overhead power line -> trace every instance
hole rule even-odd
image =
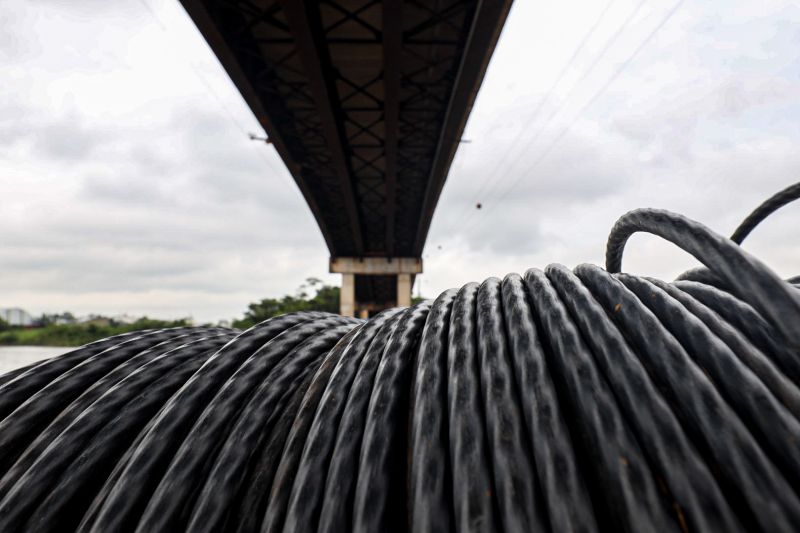
[[[495,176],[519,142],[526,131],[525,125],[535,123],[544,107],[563,78],[573,65],[589,40],[594,33],[609,10],[616,0],[610,0],[584,35],[568,60],[562,67],[555,79],[532,112],[522,121],[523,126],[512,141],[506,145],[501,156],[497,158],[496,163],[487,176]],[[469,212],[472,206],[476,205],[492,182],[489,178],[481,182],[481,187],[473,196],[473,200],[464,204],[459,216],[455,219],[460,223]],[[448,233],[458,224],[451,224],[447,232]],[[514,101],[519,101],[519,95]]]
[[[488,187],[483,194],[490,194],[500,183],[499,176],[509,175],[521,159],[523,155],[527,153],[529,148],[535,144],[552,121],[573,97],[577,88],[593,71],[613,45],[640,11],[646,0],[641,0],[604,44],[602,48],[582,74],[571,86],[561,104],[553,110],[535,134],[513,158],[507,163],[504,171],[487,175],[485,183]],[[462,217],[456,227],[464,227],[465,223],[469,227],[477,212],[473,210],[467,212],[466,217]],[[498,166],[502,165],[506,161],[500,161]]]
[[[582,116],[588,108],[592,106],[619,77],[674,15],[685,0],[680,0],[672,6],[661,20],[636,47],[634,50],[605,83],[593,95],[581,108],[571,121],[559,132],[534,161],[524,172],[520,172],[507,188],[497,198],[487,205],[486,213],[491,212],[497,205],[502,203],[516,187],[538,167],[541,163],[552,151]],[[465,228],[466,232],[473,227],[471,223]]]
[[[227,106],[224,101],[214,89],[205,77],[200,72],[196,65],[188,61],[180,61],[187,65],[204,88],[207,94],[215,101],[231,124],[242,133],[242,138],[250,138],[251,133],[246,129],[230,110]],[[282,171],[275,167],[274,163],[261,151],[262,146],[258,144],[256,153],[267,165],[280,182],[285,186],[293,193],[298,193],[297,189],[291,182],[287,182]],[[175,46],[170,49],[181,48],[175,41],[169,29],[146,0],[138,0],[167,37]]]

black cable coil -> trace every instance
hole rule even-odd
[[[800,195],[797,184],[764,203],[729,240],[682,216],[651,209],[629,212],[612,228],[607,251],[607,270],[584,264],[571,271],[559,265],[465,285],[407,309],[390,309],[367,321],[315,312],[274,317],[244,332],[218,328],[180,328],[114,336],[0,377],[0,531],[104,532],[453,531],[799,531],[800,515],[800,291],[736,245],[766,215]],[[629,235],[641,231],[654,233],[685,249],[707,267],[672,283],[620,273],[622,250]]]

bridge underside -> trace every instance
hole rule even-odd
[[[318,223],[333,258],[420,258],[434,211],[470,111],[512,0],[419,0],[181,0],[186,9],[245,98],[293,176]],[[354,273],[357,301],[374,303],[379,307],[397,303],[398,273],[375,275]]]

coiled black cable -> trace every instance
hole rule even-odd
[[[620,218],[609,236],[606,270],[587,264],[570,270],[560,265],[466,285],[408,309],[390,309],[367,321],[320,313],[297,313],[270,319],[244,332],[221,328],[184,328],[139,332],[106,339],[0,377],[0,531],[154,532],[407,531],[796,531],[800,525],[800,291],[737,245],[763,218],[800,195],[800,183],[782,191],[757,208],[728,240],[686,217],[655,209],[636,210]],[[672,283],[620,272],[627,237],[638,231],[654,233],[690,252],[705,266]]]

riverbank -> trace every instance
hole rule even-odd
[[[94,323],[54,325],[32,328],[9,328],[0,332],[0,346],[36,346],[63,347],[78,346],[115,335],[147,329],[157,329],[189,325],[186,320],[178,320],[168,321],[143,318],[131,324],[98,324]]]

